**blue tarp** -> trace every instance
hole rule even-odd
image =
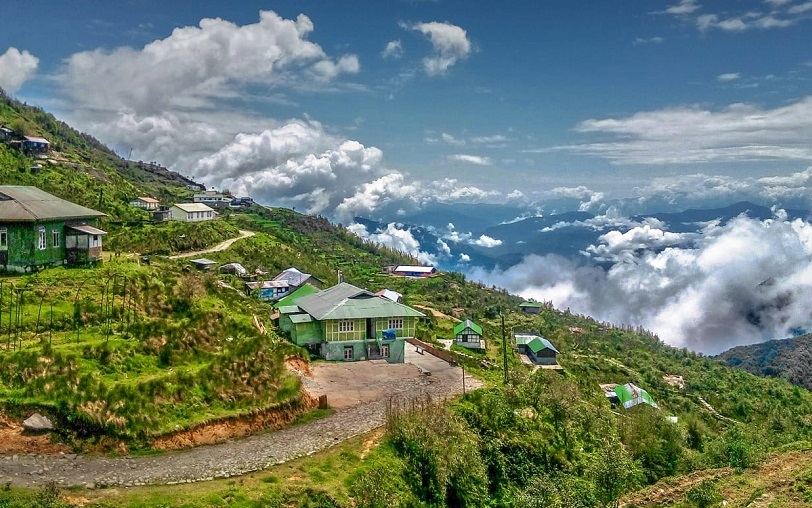
[[[394,329],[387,329],[382,332],[382,336],[383,340],[395,340],[396,338],[396,330]]]

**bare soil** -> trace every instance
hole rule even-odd
[[[64,444],[52,442],[51,434],[31,434],[24,430],[22,426],[21,421],[10,417],[4,413],[0,413],[0,455],[19,454],[56,454],[63,453],[68,454],[72,452],[71,448]]]

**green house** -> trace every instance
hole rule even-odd
[[[33,186],[0,185],[0,269],[6,271],[26,272],[49,266],[62,264],[77,265],[92,263],[100,260],[102,251],[102,235],[107,233],[90,224],[106,214],[54,196]]]
[[[453,333],[454,333],[454,338],[453,343],[457,345],[471,349],[485,349],[485,343],[483,337],[483,331],[481,327],[473,321],[466,319],[455,326]]]
[[[384,359],[391,363],[404,363],[405,339],[414,337],[418,320],[423,314],[407,306],[346,283],[341,283],[327,289],[298,298],[293,305],[280,306],[279,328],[288,333],[294,343],[304,346],[328,360],[338,360],[351,361],[371,359]]]

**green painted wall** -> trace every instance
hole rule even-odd
[[[325,340],[329,342],[336,341],[361,340],[366,339],[366,319],[360,318],[362,319],[342,320],[324,320]],[[352,331],[340,331],[340,324],[345,321],[353,322]]]
[[[11,271],[25,271],[38,266],[44,266],[63,263],[65,258],[64,221],[51,221],[38,223],[10,223],[0,224],[0,228],[5,227],[8,235],[8,245],[4,258],[4,269]],[[39,232],[41,228],[45,231],[46,249],[39,249]],[[59,235],[59,245],[53,246],[53,231],[57,231]]]
[[[368,346],[377,351],[378,345],[375,341],[358,341],[340,341],[326,342],[322,344],[322,355],[326,360],[341,361],[354,361],[367,360],[369,351]],[[405,341],[401,339],[397,339],[393,341],[387,341],[383,343],[389,347],[389,357],[385,359],[390,363],[403,363],[405,359]],[[345,348],[351,348],[353,352],[353,356],[351,360],[345,360],[344,352]],[[373,358],[380,358],[380,355],[373,355]]]
[[[314,343],[319,343],[323,341],[323,333],[319,322],[308,322],[306,323],[301,323],[293,324],[293,328],[291,334],[294,343],[298,345],[304,345]]]

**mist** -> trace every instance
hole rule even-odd
[[[812,225],[799,219],[791,221],[779,210],[774,218],[762,221],[740,216],[723,225],[711,223],[701,233],[682,238],[675,234],[648,226],[623,233],[611,231],[601,236],[599,242],[583,252],[586,262],[553,255],[525,257],[522,262],[509,268],[489,270],[473,267],[467,273],[469,278],[505,288],[526,298],[552,302],[555,307],[617,324],[640,325],[654,332],[667,344],[709,354],[716,354],[735,346],[790,336],[812,328]],[[604,268],[594,264],[594,259],[604,261]]]

